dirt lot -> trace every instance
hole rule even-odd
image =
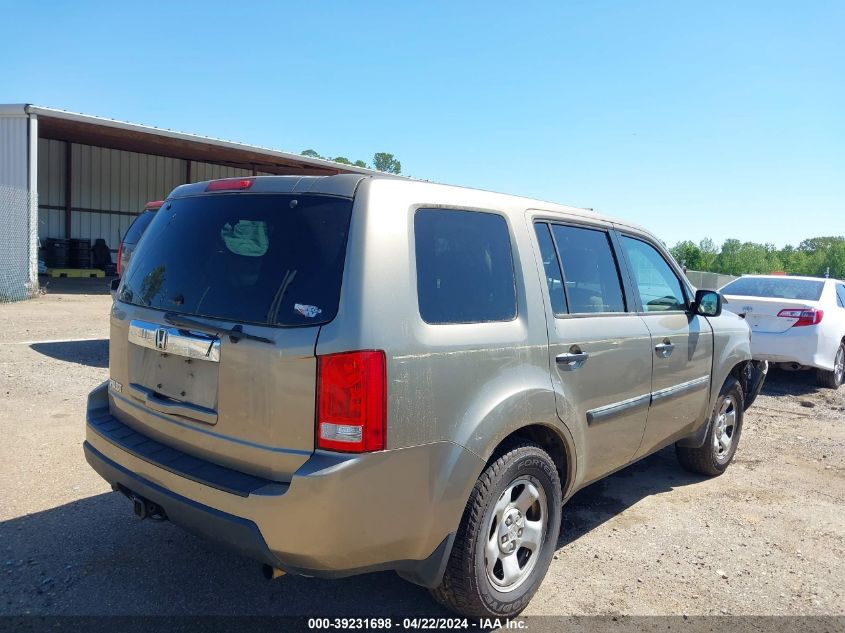
[[[0,614],[231,614],[355,616],[443,614],[424,591],[387,572],[334,582],[292,577],[271,583],[261,578],[259,565],[188,535],[169,523],[138,522],[126,499],[116,494],[86,465],[81,450],[86,392],[107,377],[108,296],[103,281],[54,284],[49,294],[34,301],[0,306],[0,606]],[[762,396],[748,413],[736,462],[723,477],[708,480],[680,471],[670,449],[659,453],[579,493],[564,509],[564,524],[558,552],[545,581],[525,614],[845,614],[845,387],[837,392],[817,390],[809,376],[772,373]]]

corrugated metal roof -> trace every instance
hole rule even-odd
[[[0,104],[0,115],[6,112],[19,114],[22,109],[29,114],[127,131],[190,142],[199,142],[224,148],[239,150],[246,150],[307,165],[338,170],[348,173],[356,173],[372,175],[378,175],[383,173],[376,170],[358,167],[328,160],[313,158],[270,148],[162,128],[73,112],[59,109],[28,104]]]

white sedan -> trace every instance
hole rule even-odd
[[[727,301],[726,309],[745,317],[752,331],[751,347],[754,360],[767,360],[784,368],[796,370],[815,368],[820,386],[836,389],[845,381],[845,283],[837,280],[805,277],[754,275],[746,275],[723,286],[720,291]]]

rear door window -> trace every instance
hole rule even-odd
[[[619,271],[607,232],[598,229],[552,224],[552,231],[561,262],[568,306],[571,313],[605,313],[624,312],[626,309]]]
[[[151,239],[144,239],[134,255],[129,277],[124,279],[120,293],[122,301],[146,307],[231,321],[284,326],[314,325],[330,321],[337,311],[352,205],[351,200],[314,195],[247,194],[214,194],[172,200],[160,209],[148,229]]]
[[[420,314],[424,321],[433,324],[507,321],[516,318],[517,308],[513,262],[508,227],[504,218],[498,214],[471,211],[432,209],[421,209],[416,212],[414,222],[418,297]]]
[[[562,275],[558,258],[548,224],[538,222],[535,226],[539,246],[553,313],[557,316],[563,315],[568,311]]]

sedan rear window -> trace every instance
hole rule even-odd
[[[765,278],[743,277],[728,284],[721,289],[722,294],[729,295],[791,299],[809,301],[818,301],[823,289],[824,281],[793,279],[788,277],[776,278]]]
[[[132,260],[120,290],[120,300],[137,305],[184,314],[211,317],[229,321],[284,326],[314,325],[331,321],[337,312],[352,204],[351,200],[311,195],[253,194],[218,194],[178,199],[168,202],[156,215]]]

